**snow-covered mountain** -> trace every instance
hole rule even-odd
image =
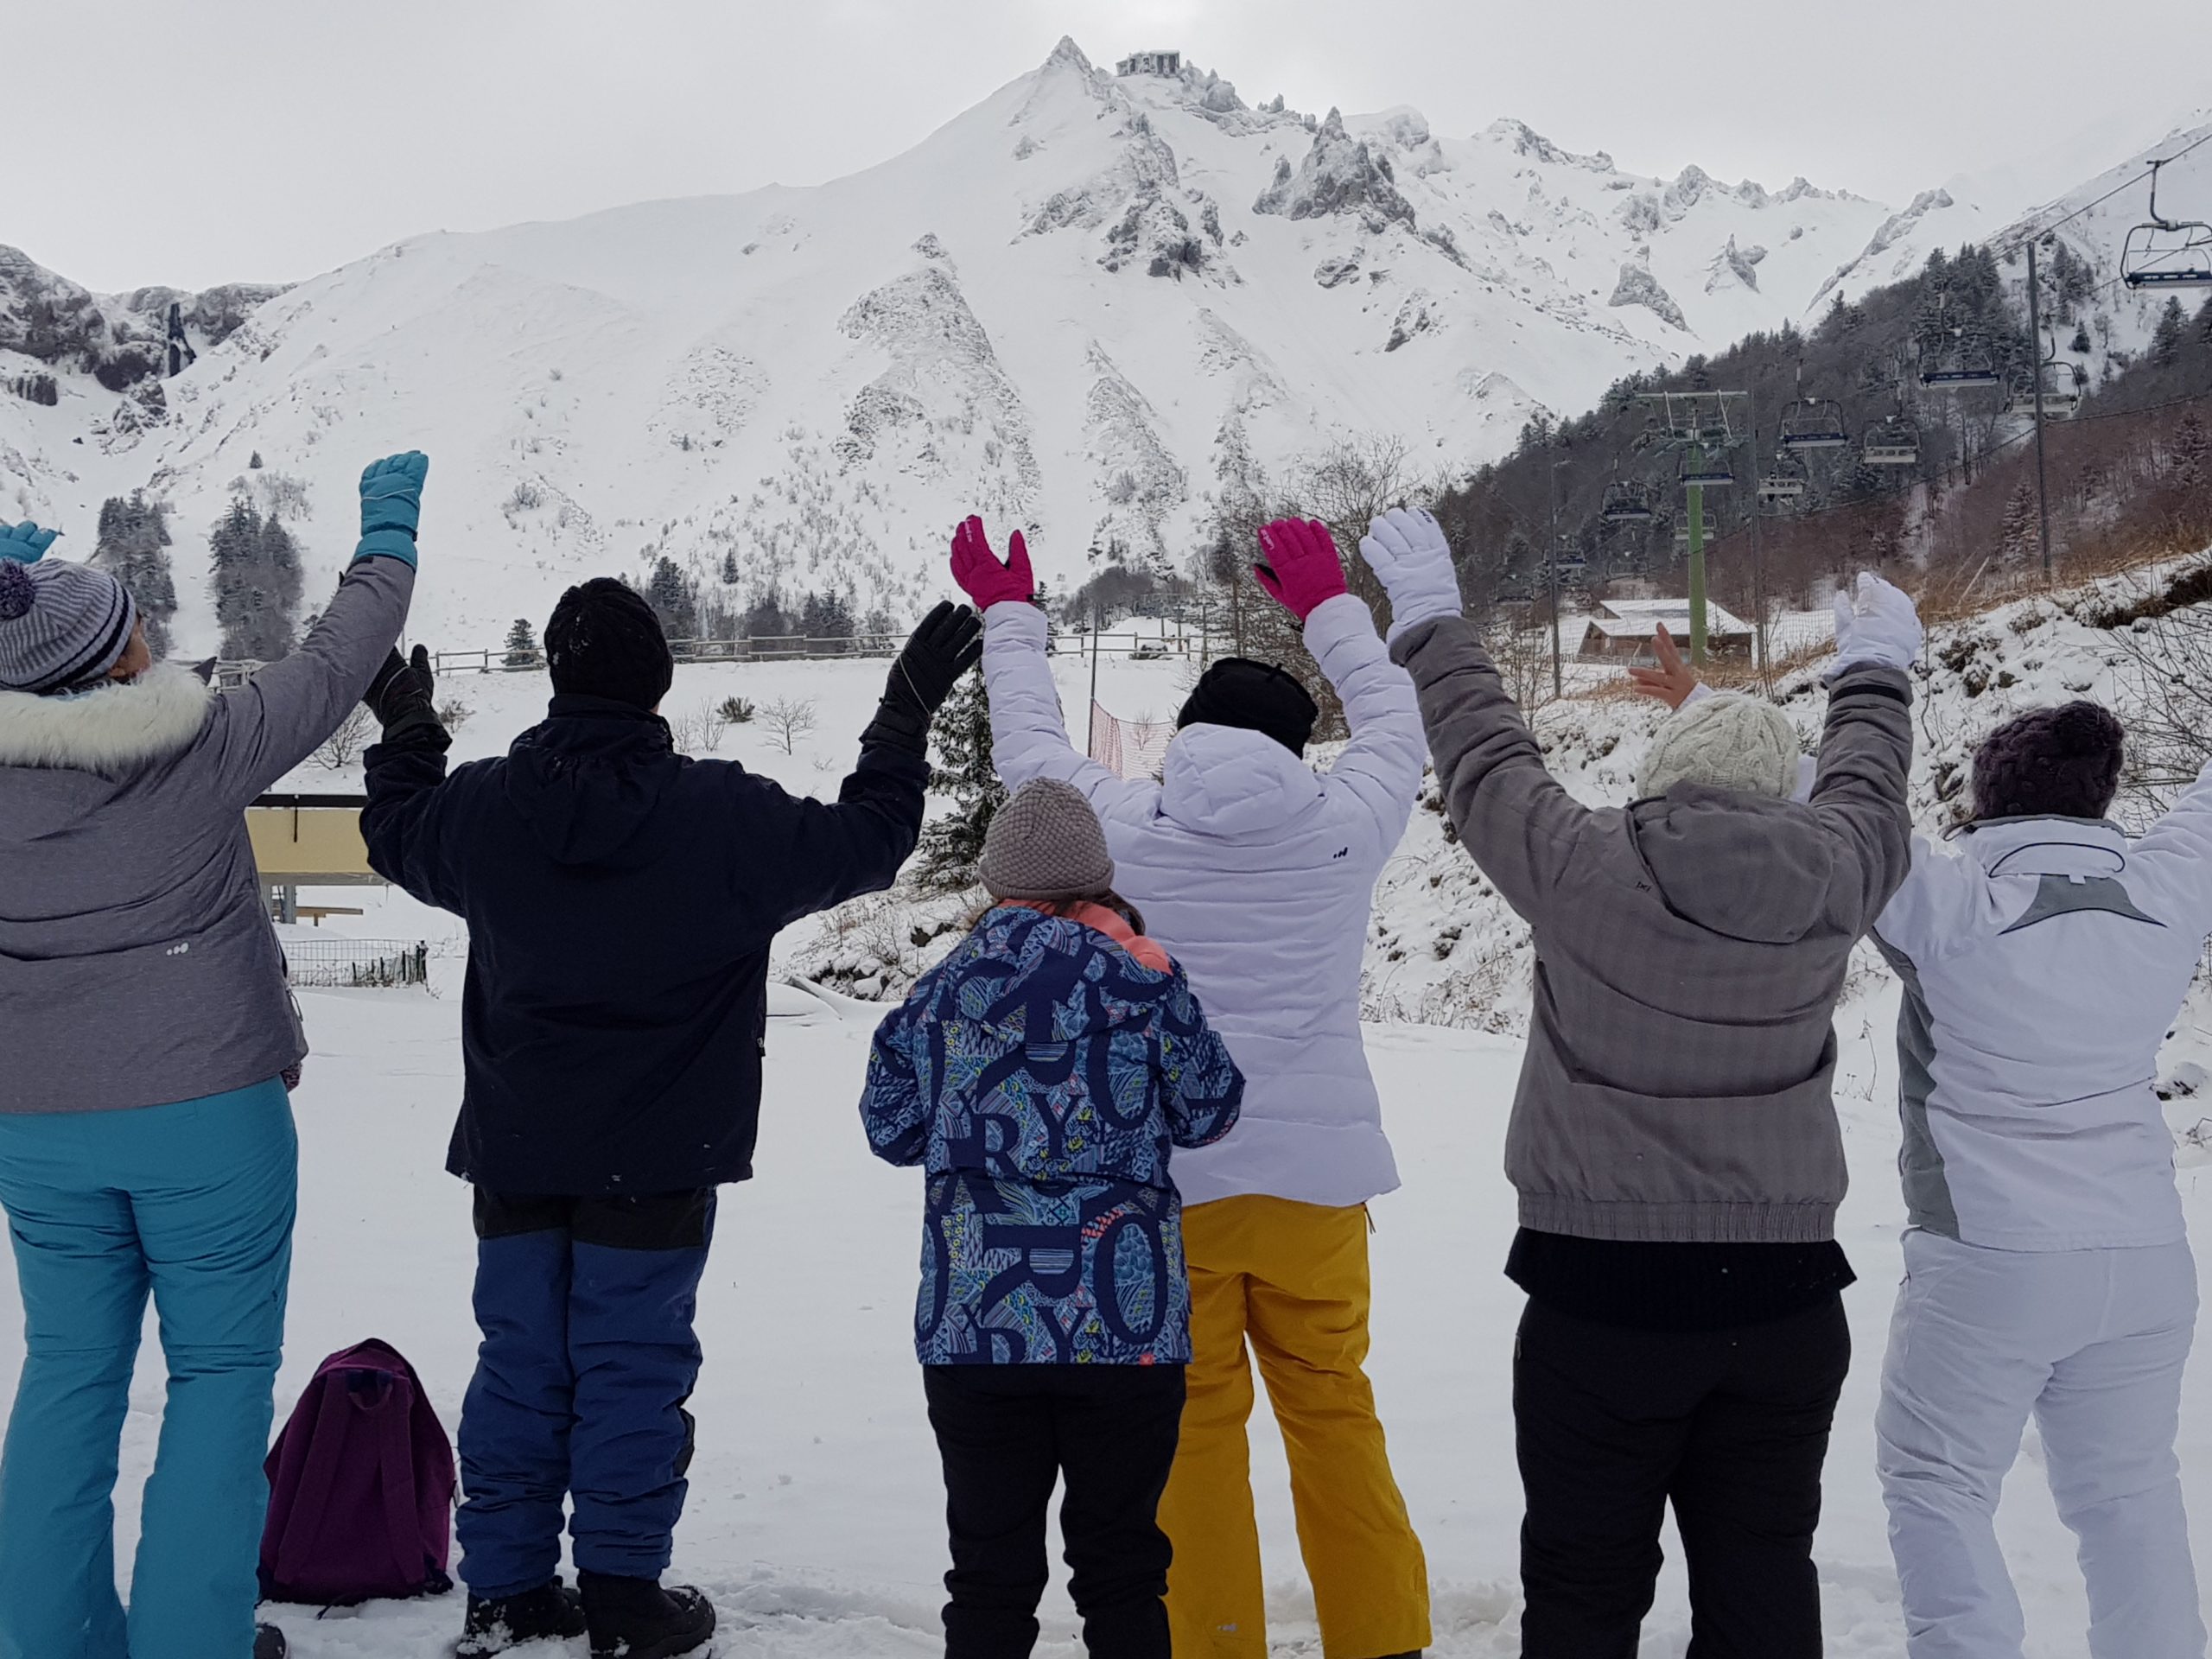
[[[334,570],[350,543],[353,478],[365,460],[409,445],[434,454],[421,631],[453,645],[490,644],[514,614],[540,615],[580,572],[639,573],[661,553],[737,593],[834,586],[902,611],[939,586],[944,531],[969,510],[1027,524],[1049,574],[1078,576],[1091,550],[1183,557],[1212,490],[1254,466],[1278,472],[1340,435],[1402,436],[1416,467],[1458,471],[1502,452],[1539,408],[1575,412],[1632,367],[1665,365],[1806,312],[1831,276],[1878,239],[1892,210],[1841,191],[1624,175],[1605,156],[1571,156],[1510,120],[1465,139],[1437,135],[1410,109],[1353,118],[1248,105],[1227,81],[1194,69],[1117,76],[1065,41],[1046,61],[892,162],[821,187],[638,205],[563,223],[413,238],[200,327],[196,364],[124,393],[65,362],[53,406],[0,392],[0,513],[62,524],[86,543],[102,497],[145,486],[172,506],[185,645],[213,641],[202,580],[205,531],[238,489],[283,506],[317,573]],[[0,316],[51,276],[0,259]],[[0,331],[0,385],[42,368]],[[94,305],[100,316],[141,314],[136,300]]]

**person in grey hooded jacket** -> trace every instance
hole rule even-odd
[[[282,1075],[304,1052],[243,820],[246,805],[326,741],[361,697],[404,621],[414,582],[416,518],[427,460],[415,454],[376,463],[362,477],[363,536],[335,597],[298,649],[234,691],[216,693],[185,667],[152,662],[128,593],[105,571],[42,556],[54,532],[0,525],[0,1204],[7,1210],[26,1325],[27,1352],[0,1460],[0,1655],[235,1659],[282,1653],[281,1633],[255,1627],[256,1556],[268,1495],[262,1472],[281,1346],[295,1202],[296,1141]],[[170,1380],[126,1615],[115,1591],[111,1492],[148,1295],[157,1307]]]
[[[1815,1659],[1821,1648],[1811,1552],[1829,1425],[1850,1356],[1839,1292],[1852,1276],[1833,1233],[1847,1172],[1830,1091],[1837,1051],[1832,1021],[1852,950],[1909,869],[1910,666],[1922,638],[1910,600],[1870,576],[1840,607],[1840,652],[1811,804],[1794,803],[1798,746],[1780,711],[1751,697],[1717,697],[1675,716],[1656,741],[1631,806],[1593,810],[1557,783],[1470,621],[1448,617],[1407,630],[1392,650],[1413,676],[1448,812],[1470,855],[1535,933],[1533,1027],[1506,1148],[1523,1224],[1507,1269],[1531,1296],[1516,1349],[1515,1412],[1525,1487],[1523,1653],[1530,1659],[1630,1659],[1654,1592],[1663,1511],[1673,1503],[1689,1566],[1695,1650],[1713,1659]],[[1394,594],[1421,575],[1385,559],[1376,574]]]

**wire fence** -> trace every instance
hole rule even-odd
[[[322,988],[385,988],[427,984],[429,947],[426,941],[333,938],[288,941],[283,947],[289,980],[294,986]]]

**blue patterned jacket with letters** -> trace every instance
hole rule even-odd
[[[957,949],[925,976],[876,1034],[861,1112],[874,1152],[891,1163],[924,1167],[929,1178],[916,1344],[922,1363],[1186,1363],[1190,1357],[1188,1284],[1182,1249],[1179,1200],[1168,1171],[1172,1148],[1206,1146],[1227,1135],[1237,1118],[1244,1081],[1177,967],[1148,968],[1129,948],[1156,952],[1105,911],[1087,912],[1098,925],[1007,904],[989,911]]]

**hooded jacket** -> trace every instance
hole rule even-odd
[[[405,620],[415,572],[402,560],[372,556],[352,565],[324,614],[296,650],[232,691],[215,693],[187,668],[168,664],[71,697],[0,692],[0,1018],[7,1050],[0,1068],[0,1113],[112,1110],[200,1098],[272,1079],[305,1053],[245,823],[244,809],[321,745],[359,702]]]
[[[1832,1021],[1853,948],[1904,877],[1910,851],[1905,787],[1911,748],[1910,682],[1901,671],[1870,667],[1847,671],[1832,687],[1827,725],[1809,805],[1688,785],[1627,807],[1592,810],[1577,802],[1545,771],[1541,753],[1470,623],[1455,617],[1411,628],[1392,649],[1412,672],[1449,813],[1473,860],[1533,931],[1536,951],[1532,1030],[1508,1139],[1507,1162],[1525,1228],[1588,1238],[1658,1243],[1815,1243],[1828,1240],[1847,1175],[1830,1091],[1837,1051]]]
[[[1177,966],[1149,952],[1111,912],[1093,909],[1089,922],[1004,904],[991,910],[877,1031],[861,1111],[873,1151],[893,1165],[924,1166],[929,1179],[915,1340],[923,1364],[1189,1363],[1189,1287],[1171,1153],[1217,1142],[1236,1125],[1244,1083]]]
[[[1922,837],[1914,845],[1912,873],[1877,923],[1877,940],[1905,984],[1899,1032],[1904,1131],[1899,1165],[1911,1224],[1977,1247],[2026,1251],[2158,1246],[2183,1239],[2186,1229],[2173,1174],[2174,1142],[2155,1090],[2158,1053],[2197,969],[2212,924],[2212,770],[2138,842],[2109,823],[2048,817],[1989,821],[1967,830],[1953,850]]]
[[[920,755],[872,729],[835,805],[795,797],[735,763],[678,756],[662,719],[623,702],[568,694],[553,697],[548,720],[516,738],[506,756],[464,765],[448,778],[442,744],[410,734],[369,750],[363,831],[373,868],[417,898],[466,918],[471,939],[462,1005],[464,1097],[448,1159],[450,1172],[497,1192],[517,1195],[651,1194],[706,1187],[748,1179],[760,1105],[769,950],[779,929],[857,894],[887,888],[918,837],[928,767]]]
[[[1193,724],[1169,743],[1160,783],[1122,779],[1070,747],[1047,658],[1044,616],[1030,605],[1005,601],[987,610],[985,655],[995,767],[1010,790],[1039,775],[1064,779],[1084,791],[1101,819],[1116,868],[1116,887],[1144,912],[1149,931],[1181,963],[1248,1082],[1243,1116],[1233,1135],[1178,1160],[1178,1184],[1190,1204],[1255,1193],[1323,1205],[1351,1206],[1396,1188],[1399,1179],[1359,1028],[1361,971],[1376,881],[1402,840],[1421,784],[1422,745],[1411,683],[1389,660],[1363,602],[1347,594],[1323,602],[1306,620],[1304,641],[1343,700],[1352,734],[1329,772],[1321,776],[1274,739],[1248,729]]]

